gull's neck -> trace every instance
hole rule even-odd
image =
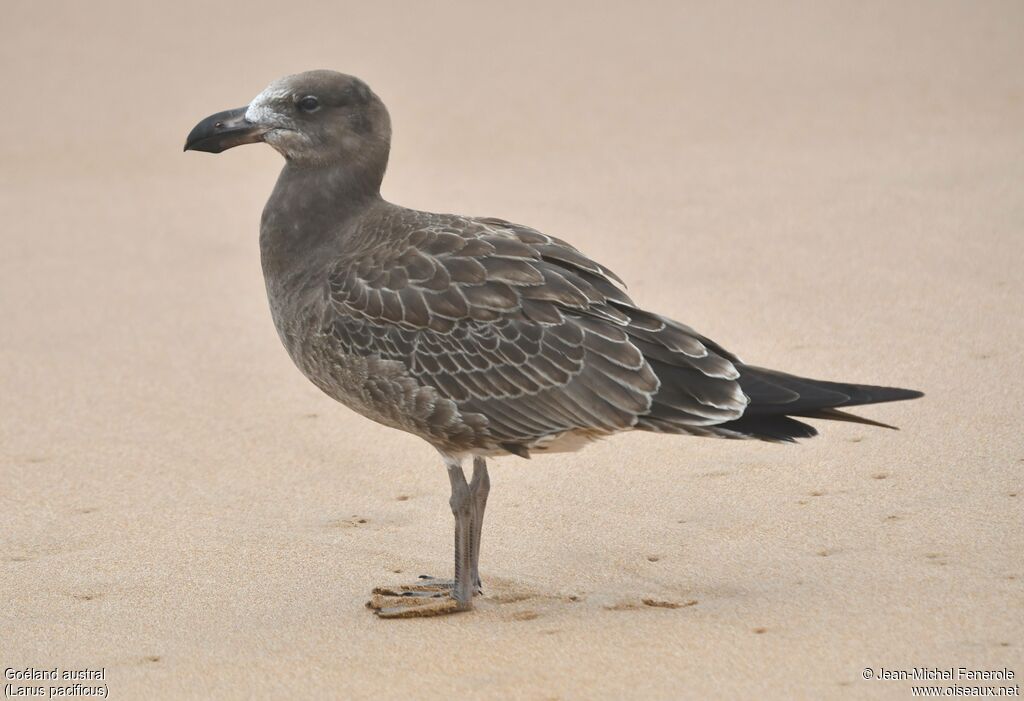
[[[323,259],[324,254],[337,253],[343,238],[362,214],[381,201],[379,190],[384,168],[379,169],[379,173],[349,164],[332,164],[320,166],[308,166],[288,162],[284,167],[263,212],[260,241],[264,272],[268,278],[278,278],[302,267],[301,262],[313,258]]]

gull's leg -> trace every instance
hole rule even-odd
[[[451,488],[450,504],[455,520],[454,588],[452,594],[458,605],[460,610],[469,610],[472,606],[472,598],[475,587],[473,566],[474,554],[478,549],[474,538],[475,502],[461,466],[461,460],[446,459]]]
[[[479,554],[479,539],[482,505],[486,500],[489,483],[482,458],[475,461],[473,483],[467,484],[460,460],[443,454],[451,485],[450,503],[455,520],[454,538],[454,581],[437,580],[426,576],[420,577],[421,581],[409,586],[376,588],[367,606],[375,611],[380,617],[394,618],[430,616],[471,610],[472,598],[478,587],[476,561]],[[477,504],[481,504],[477,517]]]
[[[474,459],[474,471],[468,486],[471,497],[472,523],[469,535],[472,542],[472,548],[470,568],[474,594],[482,594],[482,585],[479,573],[479,559],[483,518],[490,487],[490,481],[485,458],[477,455]],[[426,575],[421,575],[415,584],[391,588],[381,587],[374,591],[395,596],[427,595],[454,589],[456,580],[450,579],[441,579]],[[461,536],[456,532],[456,539]],[[453,499],[455,488],[453,484]],[[456,554],[459,547],[457,543]]]
[[[490,487],[490,481],[485,458],[481,456],[475,456],[473,474],[469,487],[473,503],[472,536],[473,545],[471,567],[473,584],[476,593],[482,593],[482,585],[479,573],[479,560],[483,518]]]

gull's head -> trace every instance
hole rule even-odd
[[[381,160],[386,163],[390,137],[390,122],[388,114],[381,100],[359,78],[327,70],[317,70],[285,77],[273,82],[247,106],[214,114],[198,123],[187,138],[185,149],[218,153],[238,145],[263,141],[279,151],[290,163],[307,166],[319,166],[335,164],[372,164]]]

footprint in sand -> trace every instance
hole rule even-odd
[[[540,614],[534,611],[530,610],[516,612],[512,615],[512,619],[519,621],[525,621],[534,620],[538,618]]]
[[[651,598],[643,598],[640,602],[630,601],[622,601],[614,604],[603,606],[604,609],[610,611],[617,611],[638,610],[644,607],[657,608],[674,609],[685,608],[697,605],[698,600],[688,600],[680,602],[674,601]]]
[[[354,515],[350,518],[346,519],[334,519],[327,522],[325,526],[329,528],[358,528],[368,523],[368,519]]]
[[[679,602],[649,598],[643,598],[642,603],[648,607],[673,609],[684,608],[694,606],[698,603],[697,600],[688,600],[683,602]]]
[[[102,593],[84,593],[80,594],[73,594],[74,598],[80,601],[90,601],[102,598],[105,595]]]

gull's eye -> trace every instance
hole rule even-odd
[[[297,104],[301,110],[308,113],[315,112],[320,106],[318,99],[314,96],[307,96],[299,100]]]

